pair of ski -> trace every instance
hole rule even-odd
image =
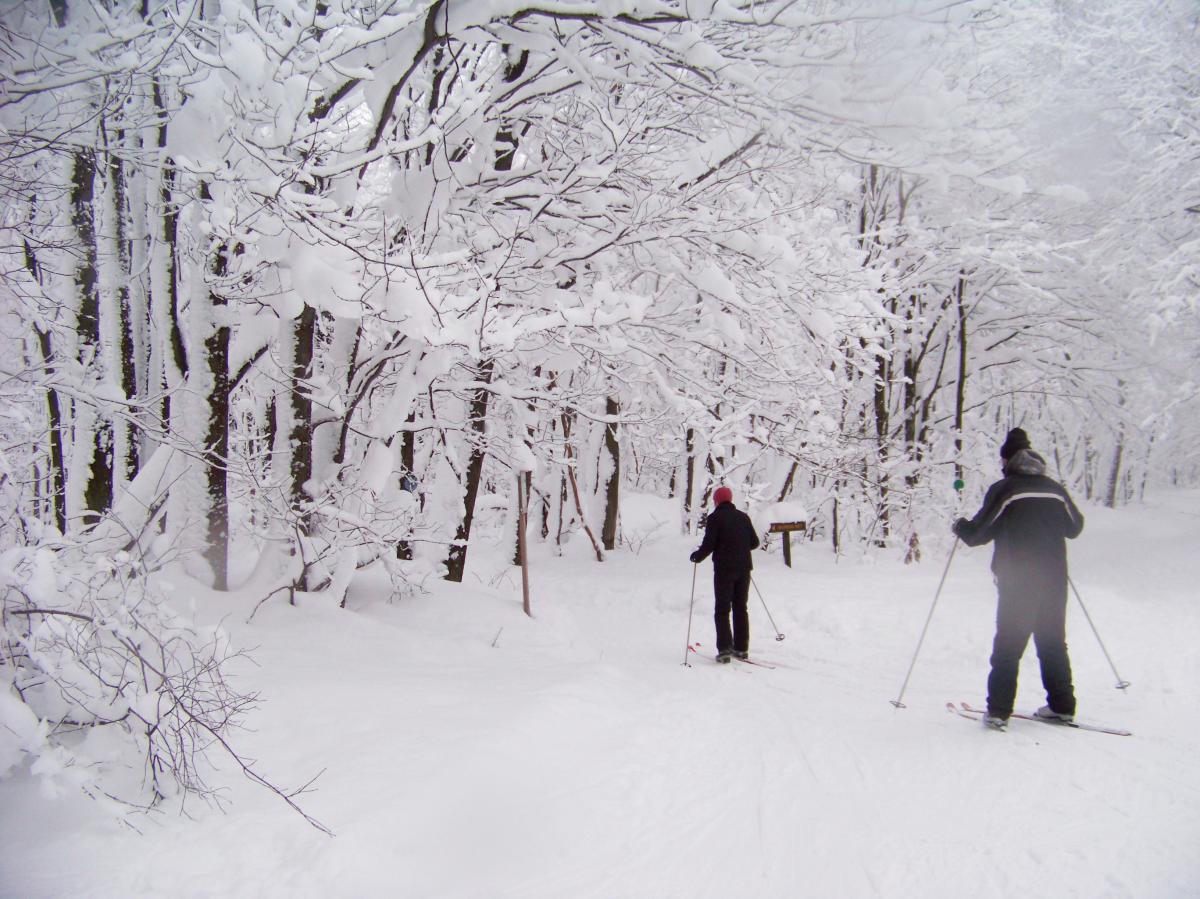
[[[1093,731],[1121,736],[1131,736],[1132,732],[1128,730],[1090,723],[1076,720],[1069,722],[1053,719],[1040,718],[1033,714],[1015,713],[1011,717],[1024,720],[1035,721],[1054,726]],[[959,703],[947,702],[946,706],[948,710],[962,717],[981,722],[986,711],[975,708],[964,702]]]
[[[755,659],[747,658],[743,659],[735,656],[733,658],[733,662],[752,665],[758,667],[774,670],[776,666],[759,661]]]
[[[743,659],[733,656],[731,661],[755,666],[772,670],[775,670],[776,666],[754,659],[747,658]],[[699,654],[699,649],[700,643],[688,645],[689,653],[694,653]],[[726,664],[718,662],[714,659],[714,663],[719,664]]]

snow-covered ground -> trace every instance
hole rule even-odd
[[[1200,893],[1200,491],[1161,494],[1144,506],[1115,512],[1087,507],[1088,527],[1071,546],[1073,578],[1121,675],[1133,683],[1124,693],[1073,597],[1068,624],[1081,718],[1129,727],[1134,737],[1107,736],[1018,721],[1003,735],[946,712],[947,699],[982,703],[994,608],[988,549],[958,549],[900,710],[893,708],[945,564],[950,542],[929,550],[925,564],[832,557],[827,548],[799,544],[789,571],[777,549],[756,555],[756,582],[785,640],[779,642],[759,600],[752,592],[753,652],[777,669],[711,663],[711,568],[700,566],[691,633],[704,650],[683,667],[693,569],[686,557],[697,541],[675,536],[673,506],[647,497],[628,501],[624,527],[635,543],[597,565],[579,540],[559,559],[540,547],[532,559],[533,620],[521,612],[519,576],[496,546],[473,545],[467,585],[431,582],[425,596],[393,601],[377,580],[357,584],[348,610],[272,600],[247,624],[255,597],[198,595],[205,616],[225,617],[239,644],[257,647],[243,686],[261,691],[264,703],[238,744],[277,782],[295,786],[323,771],[303,804],[337,835],[313,830],[273,795],[228,771],[227,811],[191,804],[188,814],[139,819],[140,834],[116,824],[97,805],[74,793],[47,800],[27,770],[0,784],[0,894],[15,897],[435,897],[544,899],[706,897],[1120,897],[1176,899]],[[1017,706],[1030,710],[1043,702],[1032,645],[1024,663]]]

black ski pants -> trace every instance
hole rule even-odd
[[[733,651],[749,651],[749,636],[748,595],[750,587],[751,573],[749,569],[739,569],[727,570],[714,567],[715,620],[717,648],[718,653]]]
[[[991,656],[987,706],[991,714],[1007,717],[1013,713],[1017,688],[1019,665],[1030,636],[1034,638],[1048,704],[1055,711],[1065,714],[1074,714],[1076,705],[1070,664],[1065,637],[1067,586],[1065,578],[1039,582],[1020,579],[998,581],[999,595],[996,632]]]

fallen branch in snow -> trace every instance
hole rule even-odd
[[[253,620],[259,609],[274,596],[279,593],[284,592],[288,594],[290,603],[294,604],[295,587],[293,583],[289,582],[273,589],[264,596],[255,606],[250,615],[246,619],[247,623]]]
[[[313,827],[330,834],[328,827],[304,811],[296,801],[314,782],[290,791],[276,785],[234,748],[228,735],[256,705],[258,696],[234,690],[227,677],[228,666],[246,653],[233,649],[221,628],[198,629],[179,620],[154,588],[148,572],[125,553],[108,558],[42,547],[15,547],[0,557],[0,668],[6,669],[11,689],[0,691],[0,725],[16,736],[0,746],[0,775],[30,756],[36,761],[32,769],[53,790],[61,780],[96,798],[100,796],[142,811],[158,808],[165,799],[195,796],[218,803],[217,791],[207,783],[203,771],[212,766],[215,747],[231,758],[247,778],[276,794]],[[132,755],[142,760],[144,800],[131,796],[129,786],[112,786]],[[124,738],[90,745],[66,739],[72,729],[107,727]],[[107,754],[95,758],[98,745]]]

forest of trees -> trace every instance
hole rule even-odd
[[[751,508],[792,501],[808,510],[811,539],[835,552],[870,546],[911,560],[996,473],[995,449],[1006,428],[1022,425],[1079,497],[1113,506],[1138,499],[1149,484],[1196,484],[1200,473],[1200,16],[1189,2],[1094,3],[1077,0],[864,0],[856,2],[226,0],[51,0],[4,4],[0,43],[2,369],[0,487],[5,616],[0,672],[38,717],[86,724],[123,720],[145,747],[156,795],[164,778],[203,791],[189,753],[222,730],[245,697],[222,695],[221,665],[234,652],[219,635],[189,630],[159,598],[150,574],[172,563],[219,591],[239,587],[250,570],[263,599],[306,591],[342,604],[355,571],[382,564],[401,593],[428,577],[464,578],[473,523],[485,512],[503,517],[516,559],[518,519],[529,542],[589,541],[598,564],[620,544],[623,491],[674,497],[681,529],[695,529],[715,485],[729,483]],[[51,657],[78,667],[75,690],[46,686]],[[169,691],[171,708],[136,701]]]

